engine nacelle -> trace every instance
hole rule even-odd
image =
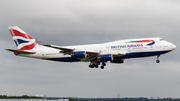
[[[117,60],[111,60],[111,63],[124,63],[124,59],[119,59]]]
[[[83,58],[87,57],[86,51],[78,51],[76,52],[72,52],[74,53],[70,56],[77,58]]]
[[[109,61],[113,60],[113,58],[112,54],[103,54],[105,55],[100,55],[98,58],[99,60],[104,61]]]

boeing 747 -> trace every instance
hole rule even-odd
[[[98,68],[101,64],[100,68],[103,69],[107,62],[109,61],[112,63],[124,63],[125,59],[134,58],[146,57],[153,56],[157,56],[157,58],[156,62],[159,63],[160,61],[159,59],[160,55],[170,52],[176,48],[177,47],[173,44],[167,41],[162,38],[157,37],[151,38],[145,38],[131,39],[121,40],[110,42],[99,44],[78,45],[70,46],[61,46],[46,44],[42,44],[37,41],[17,26],[11,26],[13,27],[9,27],[9,30],[17,47],[17,49],[5,49],[12,52],[17,56],[20,56],[34,58],[46,60],[58,61],[63,62],[90,62],[89,67],[92,68]]]

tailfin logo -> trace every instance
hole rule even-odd
[[[19,50],[23,50],[21,51],[26,50],[30,50],[34,48],[35,47],[37,43],[36,43],[35,39],[34,39],[23,31],[14,29],[10,29],[11,34],[16,45],[18,49]]]
[[[30,42],[31,41],[27,41],[20,39],[15,39],[14,41],[17,47],[19,44],[26,43]]]
[[[155,44],[155,41],[153,40],[138,40],[136,41],[129,41],[131,42],[136,43],[140,43],[151,42],[146,45],[150,46]]]

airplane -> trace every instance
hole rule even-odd
[[[45,60],[49,60],[63,62],[90,62],[89,67],[92,68],[98,68],[101,64],[100,68],[103,69],[107,62],[109,61],[112,63],[124,63],[125,59],[136,58],[155,56],[157,56],[157,58],[156,62],[159,63],[160,61],[159,59],[160,55],[167,53],[175,49],[176,47],[175,45],[167,41],[166,41],[162,38],[157,37],[151,38],[143,38],[131,39],[121,40],[110,42],[98,44],[79,45],[69,46],[60,46],[47,44],[43,44],[42,42],[37,41],[17,26],[12,26],[8,28],[10,32],[17,47],[17,49],[5,49],[12,52],[17,56],[20,56],[34,58]]]

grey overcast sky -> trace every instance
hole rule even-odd
[[[1,51],[0,58],[0,95],[21,95],[25,94],[30,95],[43,94],[48,96],[67,97],[117,97],[119,93],[121,97],[151,97],[156,98],[159,96],[160,98],[165,97],[180,98],[180,65],[179,61],[180,59],[179,50],[180,43],[179,39],[180,35],[180,0],[0,0],[0,35],[1,33],[0,42]],[[156,63],[156,57],[133,59],[127,59],[124,64],[112,64],[108,63],[104,70],[99,69],[91,69],[88,67],[89,63],[67,63],[47,61],[14,56],[14,54],[3,49],[11,48],[16,49],[15,45],[8,30],[8,26],[18,26],[34,38],[45,43],[59,45],[59,46],[85,44],[100,43],[124,39],[133,38],[156,37],[161,37],[174,44],[178,47],[173,51],[160,57],[161,63],[159,64]]]

